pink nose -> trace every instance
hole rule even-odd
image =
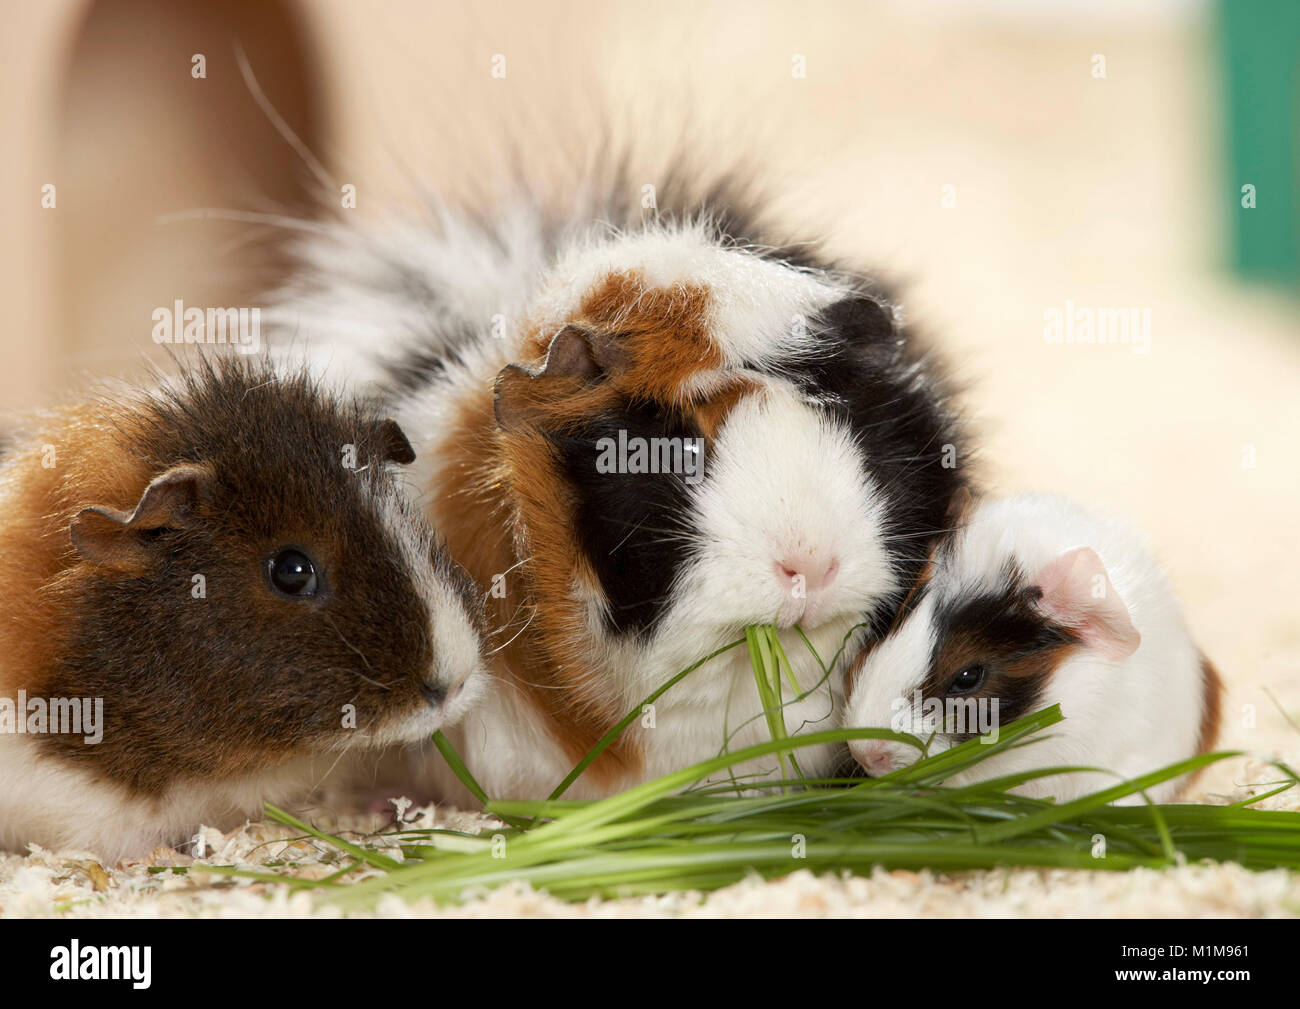
[[[801,586],[805,591],[810,592],[825,588],[833,582],[838,572],[838,561],[834,557],[828,561],[811,556],[804,558],[792,558],[774,562],[774,569],[778,577],[790,588]]]
[[[852,740],[849,744],[851,754],[870,776],[879,777],[889,773],[896,769],[896,763],[886,744],[878,740]]]

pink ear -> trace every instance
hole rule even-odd
[[[1090,548],[1082,547],[1063,554],[1048,564],[1039,574],[1036,583],[1043,593],[1036,605],[1044,614],[1073,631],[1086,646],[1111,661],[1119,661],[1133,654],[1140,645],[1141,636],[1132,623],[1126,604],[1115,589],[1098,554]]]

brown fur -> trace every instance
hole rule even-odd
[[[708,331],[708,311],[711,295],[707,287],[682,285],[669,289],[649,287],[638,271],[615,271],[598,284],[584,297],[576,317],[570,320],[612,340],[597,340],[596,359],[611,375],[613,387],[623,393],[652,398],[667,403],[681,402],[683,387],[699,372],[717,369],[724,363],[722,354]]]
[[[1197,753],[1206,753],[1213,749],[1217,742],[1221,730],[1223,683],[1215,666],[1202,655],[1201,668],[1202,673],[1203,705],[1202,717],[1197,744]]]
[[[643,278],[635,272],[613,273],[586,297],[581,307],[581,319],[599,330],[619,334],[627,364],[619,370],[620,387],[669,402],[681,396],[680,390],[698,372],[716,369],[723,364],[723,355],[708,333],[707,320],[710,293],[706,287],[683,285],[670,290],[648,288]]]
[[[939,607],[940,642],[921,687],[923,697],[945,697],[953,676],[971,664],[982,664],[987,671],[983,685],[970,693],[959,695],[964,699],[987,697],[1000,699],[1000,717],[1008,722],[1035,709],[1041,699],[1043,690],[1062,663],[1080,646],[1076,637],[1067,629],[1044,619],[1034,606],[1037,590],[1021,588],[1023,578],[1013,565],[1005,570],[1005,587],[1001,593],[971,599],[955,607]]]
[[[66,621],[64,601],[50,587],[79,561],[66,533],[74,515],[88,503],[101,502],[130,511],[151,477],[143,463],[124,451],[118,425],[127,419],[124,412],[99,403],[52,412],[5,461],[0,476],[0,592],[4,613],[0,625],[0,692],[11,695],[20,688],[33,692],[42,691]],[[53,457],[46,456],[46,446],[53,447]],[[42,464],[52,457],[52,467]]]
[[[973,663],[984,662],[999,655],[999,645],[976,634],[951,634],[942,643],[922,690],[924,697],[943,696],[948,680],[958,671]],[[1001,673],[1012,680],[1032,678],[1047,679],[1078,646],[1073,642],[1066,642],[1051,648],[999,662],[998,668]]]
[[[937,564],[935,557],[932,553],[921,570],[916,580],[904,598],[889,628],[890,633],[898,630],[920,600],[933,578]]]
[[[596,583],[571,538],[571,507],[546,440],[531,430],[497,432],[490,393],[484,389],[463,404],[438,456],[444,460],[436,482],[446,490],[432,501],[431,512],[452,553],[479,585],[492,586],[494,575],[505,574],[505,598],[488,598],[488,619],[496,639],[510,643],[494,656],[495,672],[516,686],[545,721],[550,734],[576,764],[623,713],[600,687],[585,642],[585,615],[580,601],[573,598],[574,580],[594,594]],[[625,734],[585,772],[598,785],[607,786],[638,769],[641,758],[630,735]]]
[[[1201,677],[1203,704],[1201,722],[1199,728],[1195,754],[1209,753],[1216,746],[1221,729],[1223,684],[1216,668],[1206,657],[1201,655]],[[1178,787],[1176,797],[1185,796],[1204,773],[1205,768],[1199,768],[1183,778]]]
[[[602,683],[587,623],[587,600],[603,601],[599,584],[573,537],[575,503],[545,434],[617,409],[629,399],[651,399],[687,413],[706,437],[713,437],[741,397],[760,391],[757,384],[740,378],[709,394],[683,391],[694,375],[721,367],[724,358],[707,331],[709,292],[705,287],[649,288],[640,272],[614,272],[596,285],[567,324],[584,332],[594,368],[568,355],[557,367],[542,368],[555,334],[534,329],[525,339],[525,364],[503,369],[491,394],[484,390],[466,401],[437,453],[443,460],[431,513],[454,555],[480,585],[491,586],[493,575],[507,572],[505,599],[487,599],[494,637],[509,642],[496,657],[496,671],[517,686],[545,721],[550,735],[576,763],[625,713],[611,684]],[[624,733],[585,773],[597,786],[610,787],[640,769],[643,758],[632,733]],[[514,532],[509,538],[497,531],[504,525]]]
[[[97,746],[62,732],[34,737],[42,752],[143,794],[159,795],[177,779],[202,780],[257,771],[349,742],[342,706],[353,704],[359,729],[379,729],[428,708],[420,686],[435,656],[426,605],[376,509],[401,507],[395,477],[379,463],[410,452],[400,432],[363,408],[335,401],[303,379],[277,378],[261,363],[200,363],[170,393],[97,400],[56,413],[14,449],[0,477],[0,599],[0,670],[8,693],[103,699],[104,734]],[[212,476],[201,497],[163,515],[150,504],[148,521],[126,523],[153,479],[175,467]],[[316,598],[290,599],[276,594],[265,575],[272,556],[288,546],[309,552],[326,587]],[[411,530],[437,572],[458,586],[426,527],[411,514]],[[74,519],[90,508],[88,538],[73,538]],[[354,470],[341,464],[343,445],[355,445],[359,463]],[[54,468],[41,467],[42,447],[55,449]],[[206,594],[191,593],[195,573],[204,575]]]
[[[535,376],[519,368],[510,367],[503,370],[496,381],[494,394],[500,404],[509,404],[504,412],[499,405],[497,412],[506,427],[543,425],[555,428],[580,422],[593,414],[615,407],[620,401],[618,393],[607,383],[588,383],[574,376]]]
[[[845,702],[847,703],[851,698],[866,661],[874,650],[884,638],[867,640],[847,669],[845,675]]]
[[[762,388],[757,382],[743,378],[733,378],[706,399],[695,404],[689,412],[705,438],[711,440],[717,436],[732,409],[747,396],[762,394]]]

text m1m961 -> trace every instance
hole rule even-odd
[[[1243,957],[1248,955],[1248,947],[1244,945],[1198,945],[1188,946],[1172,944],[1166,947],[1145,947],[1121,946],[1121,955],[1125,957],[1139,957],[1151,959],[1188,956],[1199,957]]]

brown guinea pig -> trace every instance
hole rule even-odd
[[[204,361],[148,391],[111,392],[41,415],[11,443],[0,468],[0,847],[81,846],[112,860],[183,840],[199,826],[238,823],[266,800],[286,802],[314,787],[348,749],[422,740],[469,708],[482,683],[480,602],[468,577],[450,561],[417,509],[408,505],[394,464],[411,463],[414,453],[397,423],[328,393],[300,374],[279,374],[264,362],[230,358]]]

